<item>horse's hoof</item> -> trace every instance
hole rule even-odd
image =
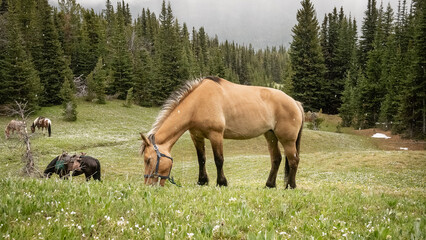
[[[266,183],[265,188],[276,188],[276,184]]]
[[[198,181],[197,184],[201,186],[208,185],[208,181]]]
[[[217,185],[220,187],[227,187],[228,185],[227,181],[226,180],[222,182],[218,182]]]
[[[209,180],[208,177],[201,177],[200,179],[199,177],[197,184],[200,185],[208,185]]]

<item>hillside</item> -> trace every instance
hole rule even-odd
[[[22,167],[20,156],[23,150],[15,136],[7,141],[0,139],[0,187],[6,193],[0,196],[0,239],[25,239],[39,237],[45,239],[58,238],[77,239],[96,238],[133,239],[137,238],[170,239],[192,238],[197,239],[238,239],[307,238],[311,236],[317,239],[342,238],[408,238],[412,236],[420,238],[425,236],[425,207],[426,153],[422,151],[385,151],[377,149],[371,140],[365,136],[303,129],[301,161],[297,177],[298,189],[285,191],[283,184],[283,163],[280,168],[276,189],[263,189],[271,166],[265,140],[261,137],[246,141],[227,140],[224,144],[225,164],[224,171],[230,187],[224,188],[215,188],[216,172],[211,151],[207,145],[207,169],[210,179],[210,185],[206,187],[197,187],[198,167],[195,151],[188,133],[184,134],[174,147],[172,154],[175,159],[172,175],[183,186],[179,188],[167,183],[165,188],[146,187],[143,183],[143,160],[138,154],[140,143],[139,132],[148,132],[158,112],[159,108],[122,107],[122,101],[110,101],[105,106],[79,101],[77,122],[72,123],[61,120],[61,107],[44,108],[36,114],[48,117],[53,121],[52,137],[48,138],[37,131],[31,138],[38,168],[42,171],[50,161],[64,150],[73,153],[84,152],[99,159],[102,166],[102,182],[85,182],[82,176],[66,181],[59,180],[56,176],[51,179],[30,179],[19,175]],[[0,117],[0,125],[5,126],[11,118]]]
[[[71,153],[85,152],[102,160],[104,176],[114,178],[124,175],[135,177],[140,177],[143,160],[138,154],[140,145],[140,132],[144,133],[148,132],[158,113],[159,108],[144,108],[135,105],[131,108],[122,107],[122,101],[111,101],[104,105],[91,104],[81,100],[78,109],[78,120],[74,122],[67,122],[62,119],[60,106],[44,108],[33,117],[34,119],[38,116],[46,116],[52,120],[52,137],[45,136],[38,129],[31,138],[35,157],[38,161],[37,165],[42,170],[55,157],[64,151]],[[371,143],[369,139],[353,135],[304,129],[302,141],[302,165],[305,157],[323,152],[333,153],[338,152],[369,151],[377,150]],[[269,155],[265,139],[261,136],[247,141],[225,140],[224,148],[226,163],[241,158],[260,158],[264,165],[265,175],[269,170]],[[196,152],[188,133],[186,133],[177,143],[172,152],[176,160],[174,171],[179,172],[179,164],[197,167]],[[15,135],[10,141],[1,141],[1,157],[8,162],[10,166],[2,166],[6,172],[16,174],[20,169],[16,167],[20,164],[19,160],[22,149],[19,148],[18,140]],[[209,167],[214,174],[214,163],[210,147],[206,147],[208,152],[207,154]],[[0,125],[5,126],[11,118],[0,118]],[[191,174],[182,172],[183,175]]]

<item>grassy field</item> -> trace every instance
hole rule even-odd
[[[21,173],[22,167],[21,156],[24,150],[16,136],[6,142],[3,136],[0,141],[0,239],[426,239],[426,151],[384,151],[376,148],[369,138],[349,134],[347,129],[340,133],[335,133],[334,121],[324,123],[328,131],[313,131],[305,128],[302,139],[301,161],[297,177],[298,188],[294,190],[284,190],[282,164],[275,189],[264,189],[270,166],[270,162],[265,140],[261,137],[246,141],[224,141],[225,162],[224,171],[230,185],[224,188],[215,187],[216,172],[211,151],[207,145],[207,168],[211,185],[202,187],[196,185],[198,170],[195,150],[188,134],[184,134],[174,147],[172,154],[175,160],[172,174],[181,187],[177,187],[169,183],[163,188],[143,186],[143,160],[138,154],[140,143],[139,132],[148,132],[158,112],[159,108],[123,107],[121,101],[110,101],[105,106],[82,102],[78,106],[78,120],[72,123],[61,120],[61,107],[44,108],[36,114],[48,117],[53,121],[51,138],[37,132],[31,138],[37,167],[41,172],[51,160],[65,150],[71,153],[84,152],[100,160],[102,167],[102,182],[85,182],[83,175],[64,182],[58,178],[42,179],[24,177]],[[5,126],[12,118],[0,117],[0,126]]]

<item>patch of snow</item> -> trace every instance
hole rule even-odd
[[[408,148],[406,147],[400,147],[400,150],[408,150]]]
[[[387,136],[387,135],[381,133],[377,133],[373,135],[372,138],[382,138],[387,139],[392,138]]]

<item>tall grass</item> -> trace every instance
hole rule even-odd
[[[426,197],[426,155],[424,151],[383,151],[376,149],[369,139],[358,136],[330,132],[303,130],[301,161],[297,177],[298,188],[294,190],[284,190],[282,165],[278,176],[276,189],[264,189],[270,166],[270,161],[265,140],[261,137],[245,141],[226,140],[224,144],[225,162],[224,171],[230,187],[220,188],[215,186],[216,172],[210,146],[207,140],[207,169],[210,180],[210,186],[197,187],[198,167],[195,151],[188,134],[184,134],[171,152],[175,160],[172,174],[182,187],[166,184],[165,188],[147,187],[143,185],[143,160],[138,154],[140,144],[139,132],[147,133],[159,109],[142,107],[124,108],[121,101],[112,101],[103,106],[82,102],[78,106],[78,120],[73,123],[62,121],[60,107],[43,108],[37,115],[49,117],[53,123],[53,133],[51,139],[37,131],[31,138],[38,166],[41,171],[56,156],[64,150],[71,152],[84,152],[102,161],[102,182],[85,182],[83,177],[75,177],[67,181],[59,180],[56,176],[50,179],[25,178],[20,175],[22,165],[20,158],[22,151],[17,137],[0,141],[0,190],[0,239],[247,239],[424,239],[426,235],[425,229]],[[6,125],[10,118],[0,118],[0,124]]]

